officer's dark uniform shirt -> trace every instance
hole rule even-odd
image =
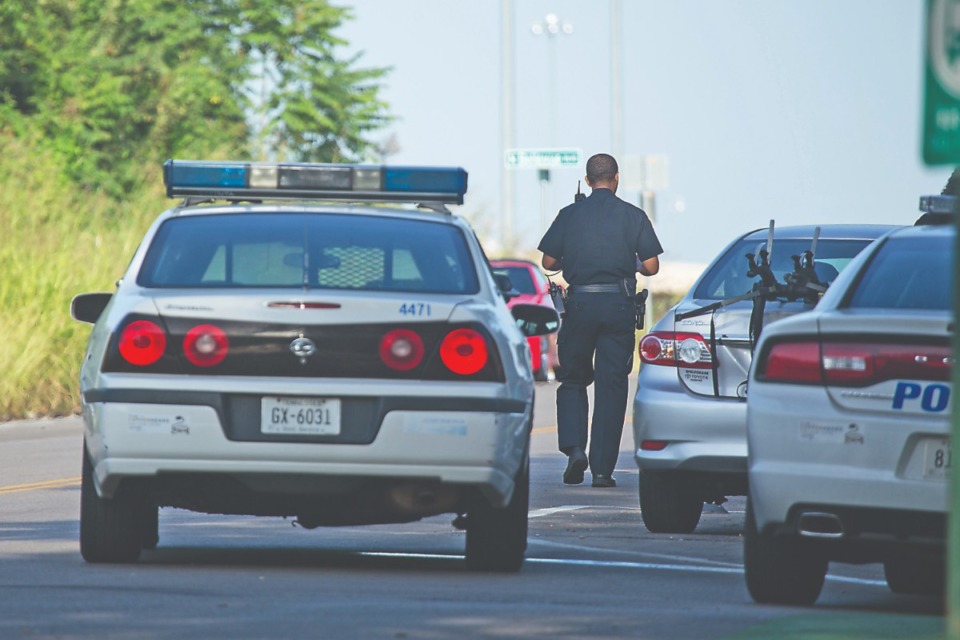
[[[660,255],[663,249],[645,212],[641,209],[618,198],[609,188],[594,189],[587,198],[563,208],[539,243],[538,249],[544,254],[562,261],[563,277],[569,285],[604,284],[618,284],[624,279],[635,280],[636,267],[635,257],[642,261]]]

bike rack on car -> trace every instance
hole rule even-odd
[[[784,283],[778,282],[770,266],[770,257],[772,253],[775,222],[771,219],[766,246],[758,251],[758,256],[752,253],[747,253],[748,268],[747,277],[760,277],[749,292],[706,305],[690,311],[675,314],[675,322],[713,312],[719,309],[744,300],[753,300],[753,310],[751,315],[749,332],[752,352],[762,331],[765,306],[768,301],[790,302],[800,300],[813,304],[828,289],[828,284],[820,281],[814,269],[814,259],[821,227],[816,227],[810,248],[801,255],[791,255],[794,266],[794,271],[785,275]],[[710,348],[715,367],[717,362],[713,318],[711,314],[711,341]]]
[[[706,305],[690,311],[675,314],[675,322],[713,312],[719,309],[744,300],[753,300],[754,305],[750,320],[749,333],[752,352],[762,331],[766,303],[775,301],[790,302],[800,300],[813,304],[824,294],[830,284],[820,281],[814,269],[814,259],[821,227],[815,229],[810,248],[801,255],[791,255],[794,266],[793,272],[785,275],[784,283],[778,282],[770,267],[769,259],[772,252],[775,221],[771,219],[766,246],[759,251],[759,260],[753,253],[747,253],[748,277],[760,277],[749,292]],[[914,224],[952,224],[960,209],[960,196],[946,194],[921,196],[919,206],[922,215]],[[714,368],[717,364],[714,323],[711,315],[711,335],[710,348]]]

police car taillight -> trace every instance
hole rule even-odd
[[[184,354],[188,361],[199,367],[211,367],[217,365],[226,358],[229,347],[229,341],[223,330],[213,325],[205,324],[190,329],[185,335],[183,343]]]
[[[358,201],[424,202],[462,204],[467,187],[467,173],[461,168],[439,167],[401,167],[336,164],[275,164],[232,162],[185,161],[171,159],[164,163],[164,180],[168,197],[185,197],[196,196],[231,199],[282,198]]]
[[[129,324],[122,330],[119,341],[119,350],[122,357],[126,362],[135,366],[148,366],[158,361],[165,353],[167,338],[165,333],[161,327],[155,323],[147,320],[137,320]]]
[[[649,364],[658,365],[676,366],[686,368],[712,368],[712,357],[705,341],[701,335],[696,333],[674,332],[650,332],[640,341],[639,352],[642,362]]]
[[[440,346],[440,356],[443,363],[451,372],[460,375],[471,375],[483,369],[489,359],[489,353],[486,341],[482,335],[473,329],[461,328],[453,331],[446,335]]]
[[[862,385],[895,379],[950,381],[953,357],[949,346],[883,344],[879,343],[851,344],[825,343],[822,348],[822,362],[826,383],[833,384]]]
[[[773,382],[800,383],[824,383],[837,386],[864,386],[894,379],[950,381],[953,358],[948,345],[922,345],[840,342],[831,341],[822,344],[815,342],[781,342],[769,348],[758,364],[758,379]]]
[[[759,364],[760,379],[775,382],[810,383],[818,383],[822,381],[819,344],[807,342],[787,342],[774,345],[769,351],[763,362]]]
[[[379,353],[382,361],[389,367],[398,371],[408,371],[419,365],[422,361],[424,353],[424,347],[423,342],[419,335],[410,329],[394,329],[385,334],[380,342]]]

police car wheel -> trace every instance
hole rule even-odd
[[[653,533],[690,533],[694,531],[699,522],[703,507],[703,501],[698,494],[683,478],[654,472],[641,472],[639,480],[639,498],[642,519],[647,529]]]
[[[909,557],[884,561],[884,574],[888,587],[892,592],[902,594],[927,595],[940,595],[944,593],[946,586],[943,559]]]
[[[525,455],[524,460],[516,478],[516,484],[512,498],[506,507],[498,508],[492,506],[480,496],[467,515],[466,546],[466,563],[469,570],[474,571],[505,572],[517,572],[523,563],[527,542],[529,495],[529,455]]]
[[[807,606],[813,604],[821,592],[827,569],[827,560],[799,544],[794,537],[777,537],[759,532],[748,499],[744,530],[744,568],[747,587],[752,598],[756,603]]]
[[[139,491],[134,487],[122,486],[113,499],[104,499],[97,495],[93,480],[93,466],[84,448],[81,484],[80,551],[85,561],[92,563],[133,563],[139,558],[143,542],[147,514]]]

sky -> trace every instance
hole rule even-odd
[[[556,211],[571,202],[589,155],[616,152],[621,165],[620,198],[641,204],[636,165],[650,157],[659,169],[650,212],[663,247],[664,270],[673,262],[707,263],[739,233],[770,225],[849,223],[913,224],[919,195],[941,191],[953,167],[926,167],[921,156],[925,0],[620,0],[618,26],[611,25],[616,0],[356,0],[349,5],[354,16],[337,33],[348,42],[344,52],[361,54],[359,66],[391,67],[381,92],[395,121],[369,138],[382,143],[393,137],[400,149],[385,159],[390,164],[464,167],[470,176],[465,204],[455,209],[475,227],[490,257],[513,255],[538,259],[536,245]],[[583,153],[580,166],[552,169],[549,183],[541,184],[537,169],[504,170],[502,36],[511,44],[512,149],[573,148]],[[549,13],[570,26],[571,33],[535,35],[533,24],[544,24]],[[512,33],[502,34],[502,7],[511,6]],[[611,43],[620,38],[619,84]],[[622,114],[619,133],[614,125],[617,110]],[[504,199],[504,189],[512,185],[513,198]]]

